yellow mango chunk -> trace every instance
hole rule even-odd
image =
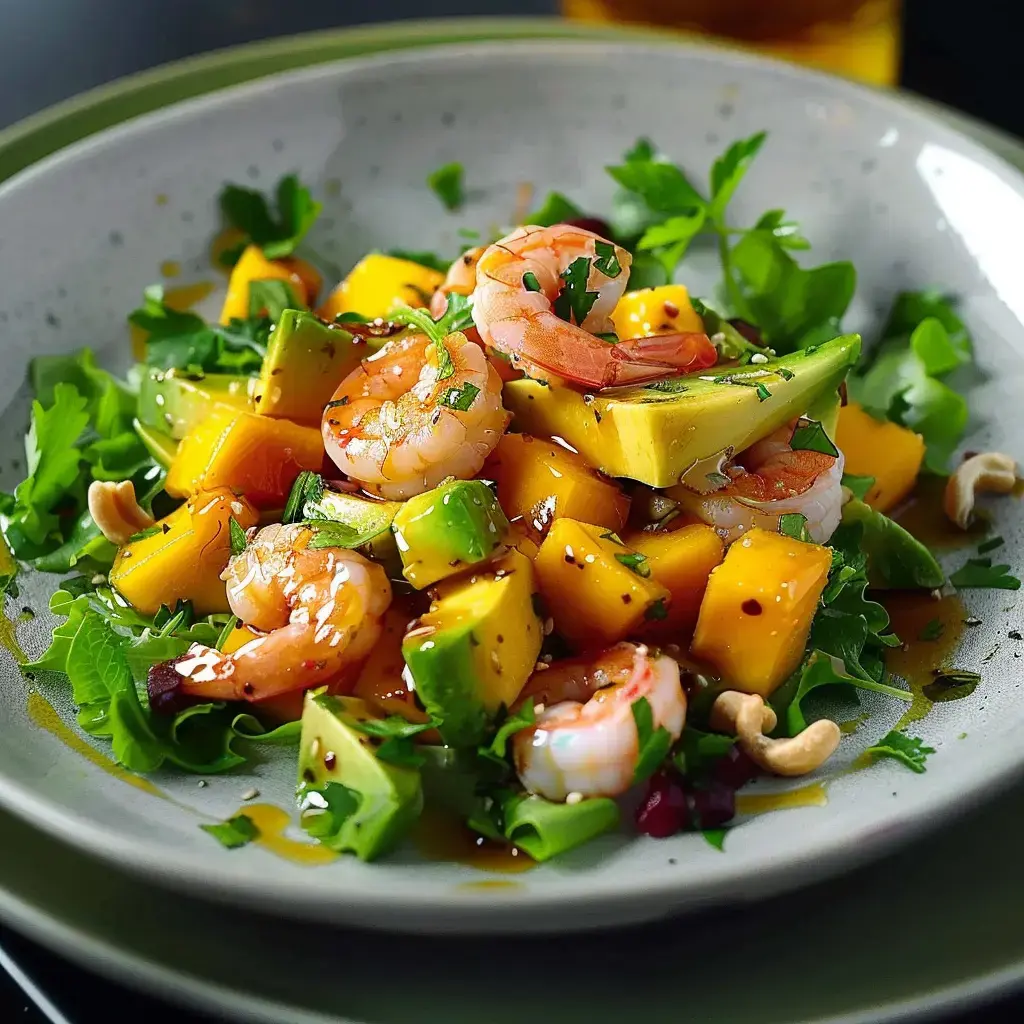
[[[318,272],[306,261],[296,259],[268,260],[257,245],[248,245],[231,271],[227,292],[220,316],[220,323],[228,324],[232,318],[243,319],[250,315],[250,286],[253,281],[274,280],[284,281],[290,286],[296,301],[301,307],[307,307],[315,302],[323,281]]]
[[[874,477],[875,481],[863,500],[878,511],[885,512],[899,504],[912,490],[916,483],[925,454],[924,439],[912,430],[895,423],[877,420],[857,404],[851,402],[840,409],[835,441],[845,457],[845,474]]]
[[[644,578],[627,565],[636,552],[605,536],[606,528],[563,518],[555,520],[534,561],[539,587],[558,632],[578,647],[597,647],[611,645],[636,632],[645,622],[647,616],[664,616],[670,600],[669,591],[652,577]]]
[[[683,633],[687,638],[693,633],[711,572],[722,562],[724,551],[722,541],[711,526],[695,524],[669,532],[642,532],[629,535],[625,538],[626,546],[645,556],[653,578],[669,590],[671,598],[667,619],[649,622],[650,634],[674,639]]]
[[[229,519],[233,517],[244,530],[256,524],[259,515],[251,504],[225,487],[199,493],[155,525],[159,528],[150,535],[124,545],[119,551],[109,575],[110,584],[142,614],[155,614],[162,604],[172,608],[179,599],[191,601],[197,613],[203,615],[229,610],[224,582],[219,578],[231,556]]]
[[[165,488],[174,497],[185,497],[198,491],[224,487],[247,497],[259,508],[282,508],[297,476],[302,470],[320,470],[325,454],[320,430],[250,413],[226,409],[216,411],[201,421],[198,427],[182,440],[169,468]]]
[[[237,623],[236,619],[236,624],[232,630],[225,639],[220,648],[223,654],[230,654],[235,652],[252,640],[256,639],[261,635],[243,624]]]
[[[397,306],[406,305],[416,308],[427,306],[433,293],[443,282],[444,274],[411,261],[378,253],[371,253],[357,263],[342,282],[332,291],[318,311],[320,316],[330,321],[343,312],[356,312],[367,318],[387,317]]]
[[[723,563],[711,572],[690,651],[721,675],[728,687],[767,698],[797,668],[803,656],[812,621],[831,566],[831,552],[826,548],[755,528],[729,547]]]
[[[483,472],[497,482],[499,504],[510,519],[521,517],[527,527],[542,535],[556,518],[569,518],[596,524],[613,531],[622,530],[629,512],[630,499],[614,482],[592,469],[582,457],[551,441],[536,438],[527,434],[504,434]]]
[[[701,318],[692,307],[687,288],[680,284],[671,284],[652,288],[642,289],[625,293],[614,308],[612,316],[616,334],[621,339],[687,332],[704,332],[704,326]]]

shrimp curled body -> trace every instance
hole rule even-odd
[[[557,664],[551,668],[562,679],[546,680],[547,672],[537,674],[523,693],[547,699],[561,690],[568,698],[537,712],[534,726],[516,733],[513,739],[514,760],[520,780],[529,791],[554,801],[564,801],[571,792],[586,797],[615,796],[626,791],[632,784],[639,751],[639,737],[631,706],[641,697],[648,700],[653,716],[653,728],[664,727],[675,740],[682,733],[687,706],[677,661],[667,656],[651,656],[645,646],[622,642],[589,663],[569,662],[564,673]]]
[[[476,266],[476,285],[472,297],[474,321],[485,345],[505,354],[516,368],[537,379],[567,381],[586,388],[595,389],[642,382],[714,366],[718,354],[704,333],[684,333],[632,339],[611,343],[595,335],[613,332],[612,312],[626,289],[632,257],[629,252],[582,228],[561,224],[548,227],[524,226],[485,249]],[[578,326],[555,313],[555,304],[567,283],[563,275],[580,258],[588,261],[585,293],[592,302]]]
[[[391,587],[384,569],[354,551],[335,548],[312,549],[308,545],[314,533],[306,526],[273,524],[262,529],[240,554],[234,556],[224,573],[230,608],[244,623],[263,634],[229,655],[195,643],[175,665],[183,693],[211,700],[258,700],[327,683],[358,667],[380,638],[383,616],[391,601]]]
[[[508,415],[502,407],[500,379],[480,347],[467,340],[464,334],[454,333],[438,343],[416,334],[393,339],[343,380],[323,414],[322,431],[327,452],[339,469],[366,489],[385,498],[402,500],[433,488],[446,478],[472,479],[497,444],[508,423]]]

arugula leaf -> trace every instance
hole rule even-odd
[[[236,849],[247,845],[260,837],[260,830],[248,815],[239,814],[221,823],[211,824],[200,824],[200,828],[212,836],[226,849]]]
[[[461,163],[451,162],[440,167],[427,176],[427,184],[438,197],[446,208],[450,211],[458,210],[463,204],[465,200],[464,185],[464,169]]]
[[[230,727],[233,734],[240,739],[252,743],[292,746],[298,743],[301,735],[301,720],[286,722],[268,730],[253,714],[243,713],[237,715],[232,719]]]
[[[793,434],[790,444],[791,449],[795,451],[806,450],[828,455],[834,458],[839,458],[839,451],[835,445],[828,436],[820,421],[811,420],[800,422]]]
[[[990,557],[970,558],[965,564],[950,575],[950,582],[959,589],[984,588],[1017,591],[1021,586],[1021,581],[1009,573],[1010,565],[993,565]]]
[[[868,748],[865,753],[873,760],[885,757],[895,758],[917,774],[926,772],[925,763],[929,755],[935,753],[935,749],[924,745],[923,741],[917,738],[907,736],[899,732],[891,731],[876,744]]]
[[[321,212],[323,206],[312,199],[309,189],[302,185],[293,173],[282,178],[275,187],[276,215],[271,210],[266,196],[260,192],[228,183],[220,193],[219,202],[222,213],[229,224],[244,234],[246,243],[258,245],[268,259],[278,259],[290,256],[306,235]]]
[[[869,574],[872,585],[916,589],[937,589],[945,582],[945,574],[929,550],[898,524],[854,497],[843,506],[842,523],[831,541],[832,545],[863,551],[867,558]]]
[[[875,477],[871,476],[848,474],[844,473],[841,481],[842,485],[851,491],[855,498],[863,501],[868,493],[875,483]]]
[[[559,192],[549,192],[541,206],[536,210],[526,216],[524,223],[546,227],[575,220],[583,217],[583,212],[573,203]]]
[[[633,778],[634,784],[643,782],[653,774],[666,758],[672,745],[672,735],[662,725],[655,729],[653,723],[653,713],[649,701],[643,696],[632,703],[631,708],[638,735],[638,757]]]
[[[232,515],[229,519],[230,548],[233,556],[236,556],[245,551],[248,543],[246,532]]]
[[[259,318],[265,316],[276,323],[285,309],[305,309],[305,303],[300,301],[292,287],[287,281],[268,279],[266,280],[254,280],[249,283],[249,318]]]

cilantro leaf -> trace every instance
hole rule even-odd
[[[260,830],[248,815],[239,814],[221,823],[209,824],[200,824],[200,828],[212,836],[223,846],[227,849],[236,849],[247,845],[260,837]]]
[[[449,211],[454,211],[459,209],[465,201],[464,182],[464,169],[461,163],[451,162],[440,167],[427,176],[427,184]]]
[[[559,192],[549,192],[545,199],[540,207],[526,216],[524,223],[546,227],[582,218],[584,213],[573,203]]]
[[[480,749],[481,755],[493,760],[504,761],[507,755],[508,742],[514,734],[534,725],[536,718],[534,701],[525,702],[515,713],[507,714],[499,726],[491,742]]]
[[[895,731],[891,731],[877,743],[867,749],[866,754],[873,760],[885,757],[896,759],[916,773],[924,773],[927,757],[935,752],[934,748],[925,746],[922,740]]]
[[[248,543],[246,532],[232,515],[229,519],[230,549],[233,556],[239,555],[245,551]]]
[[[806,543],[812,542],[807,528],[807,517],[800,513],[788,513],[781,516],[779,522],[779,533]]]
[[[768,233],[777,245],[787,249],[802,250],[810,249],[810,243],[800,233],[799,225],[795,222],[785,220],[785,211],[780,209],[768,211],[760,217],[751,231]]]
[[[615,553],[615,559],[642,578],[649,578],[651,575],[651,570],[649,565],[647,556],[641,553],[635,552],[630,552],[626,553]]]
[[[226,184],[219,197],[220,208],[227,222],[243,234],[246,242],[259,246],[268,259],[279,259],[290,256],[305,237],[322,210],[322,205],[312,199],[309,189],[300,183],[296,175],[290,174],[280,180],[275,188],[276,212],[271,211],[267,197],[260,192],[232,184]]]
[[[857,499],[863,501],[868,493],[875,483],[875,477],[863,475],[848,474],[844,473],[841,483],[845,487],[850,490]]]
[[[1020,589],[1022,581],[1009,573],[1010,565],[993,565],[990,557],[970,558],[965,564],[950,575],[950,582],[959,589],[978,588],[1009,590],[1014,591]]]
[[[705,225],[706,211],[702,205],[681,215],[671,217],[662,222],[650,225],[644,232],[637,244],[637,248],[642,251],[650,251],[663,267],[668,278],[672,277],[677,266],[685,255],[691,243]]]
[[[607,171],[615,181],[627,190],[639,196],[650,210],[656,213],[676,214],[705,206],[705,200],[689,181],[681,168],[667,160],[655,155],[649,142],[641,140],[625,155],[623,164],[605,167]]]
[[[712,220],[720,221],[737,188],[763,144],[767,136],[766,132],[761,131],[747,139],[735,141],[723,155],[715,160],[710,174],[711,200],[708,212]]]
[[[447,260],[435,253],[421,250],[417,251],[398,249],[389,249],[385,254],[424,266],[443,274],[447,273],[452,261]]]
[[[291,285],[286,281],[269,279],[250,281],[248,290],[249,300],[249,317],[258,319],[265,316],[276,323],[285,309],[305,309],[305,303],[299,299]]]
[[[579,256],[560,275],[564,284],[558,297],[553,304],[553,310],[556,316],[565,321],[580,326],[585,321],[598,297],[598,292],[587,290],[591,262],[587,257]]]
[[[653,774],[666,758],[672,745],[672,735],[662,725],[655,729],[652,709],[648,700],[642,696],[632,703],[631,708],[638,735],[638,757],[633,779],[634,783],[643,782]]]
[[[615,251],[615,246],[611,243],[599,240],[594,242],[595,256],[593,260],[593,267],[610,279],[614,279],[620,275],[622,268]]]
[[[820,421],[809,420],[800,422],[793,434],[790,444],[791,449],[795,451],[806,450],[828,455],[834,458],[839,458],[839,451],[835,445],[828,436]]]
[[[478,387],[467,381],[460,386],[451,388],[443,394],[440,400],[443,405],[457,411],[465,412],[470,409],[481,391]]]

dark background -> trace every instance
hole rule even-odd
[[[367,22],[413,18],[491,14],[541,15],[553,13],[557,0],[391,0],[356,3],[340,0],[25,0],[0,0],[0,127],[89,88],[152,66],[204,51],[270,37]],[[1015,3],[1000,0],[905,0],[904,86],[960,109],[1018,135],[1024,135],[1023,80]],[[200,1019],[178,1011],[163,1010],[134,995],[119,993],[0,929],[0,945],[70,1017],[71,1024],[135,1020],[192,1024]],[[37,1024],[56,1019],[29,1008],[29,1001],[0,967],[0,1020]],[[1024,1001],[1018,1000],[957,1021],[991,1024],[1010,1019],[1024,1019]]]

